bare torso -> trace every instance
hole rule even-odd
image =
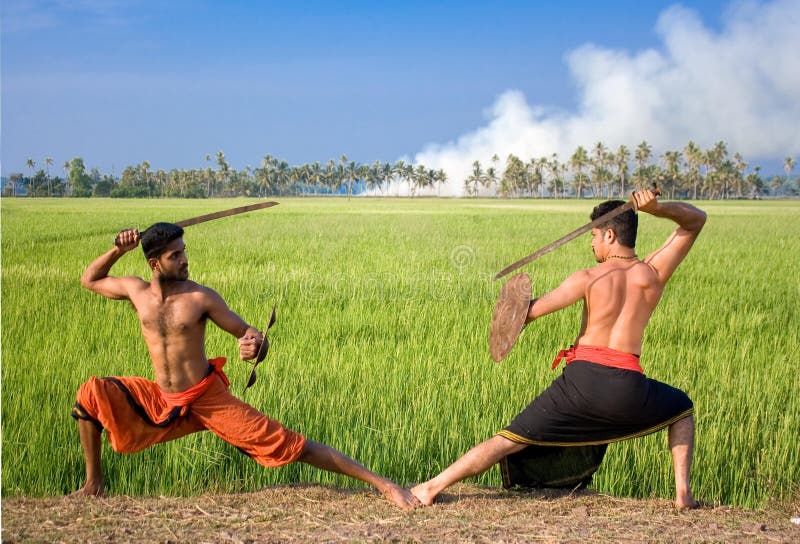
[[[181,282],[176,291],[163,297],[156,294],[150,289],[150,283],[141,280],[141,288],[132,290],[130,299],[137,313],[141,326],[142,333],[146,343],[154,366],[155,380],[163,390],[170,392],[184,391],[204,379],[208,369],[208,361],[204,350],[206,324],[208,319],[209,294],[208,289],[192,281]]]
[[[255,356],[262,340],[260,332],[251,327],[229,308],[220,295],[212,289],[188,280],[188,264],[182,239],[178,238],[170,242],[160,256],[147,260],[154,272],[150,282],[136,276],[114,277],[108,275],[110,269],[121,256],[138,245],[139,237],[137,230],[127,230],[119,234],[120,244],[94,260],[81,277],[83,287],[114,300],[129,300],[135,308],[154,368],[156,383],[166,392],[182,392],[199,383],[207,374],[209,365],[204,349],[206,325],[209,320],[239,340],[240,359],[249,359]]]

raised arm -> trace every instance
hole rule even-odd
[[[142,282],[141,278],[129,277],[113,277],[108,275],[112,267],[124,254],[138,246],[139,242],[139,232],[134,229],[121,232],[118,237],[119,244],[93,261],[83,273],[80,280],[83,287],[111,299],[120,300],[130,298],[130,290],[134,285]]]
[[[207,298],[209,303],[207,312],[210,319],[219,327],[238,339],[241,360],[247,360],[255,357],[263,340],[262,334],[256,329],[249,325],[237,314],[230,309],[222,297],[215,291],[209,288],[205,288]]]
[[[645,258],[644,262],[651,266],[656,273],[661,283],[665,284],[688,253],[706,222],[706,213],[690,204],[679,202],[661,203],[657,201],[655,193],[649,190],[635,192],[633,196],[636,202],[637,209],[655,216],[670,219],[678,224],[678,228],[674,232],[659,249]]]

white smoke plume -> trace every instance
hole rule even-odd
[[[579,91],[577,112],[557,112],[529,104],[521,91],[509,90],[500,95],[488,112],[487,124],[444,144],[432,143],[415,155],[413,162],[447,172],[448,182],[441,195],[462,196],[464,180],[471,173],[473,161],[479,160],[485,170],[494,154],[499,156],[498,175],[504,169],[506,157],[511,153],[525,161],[557,153],[560,161],[567,161],[579,144],[588,150],[601,141],[613,152],[621,144],[632,150],[644,139],[653,147],[653,157],[658,157],[666,150],[681,150],[690,139],[704,149],[721,140],[747,158],[782,158],[800,151],[800,0],[779,0],[771,2],[743,2],[730,5],[719,32],[707,28],[694,11],[676,4],[662,12],[655,27],[662,46],[633,53],[587,44],[567,54],[567,64]]]

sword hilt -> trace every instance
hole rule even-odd
[[[121,242],[119,238],[119,234],[118,233],[114,240],[114,245],[119,248],[121,247]],[[145,231],[138,231],[138,229],[124,229],[127,230],[136,230],[138,235],[137,240],[137,242],[141,240],[142,235]]]

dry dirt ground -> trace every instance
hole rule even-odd
[[[719,542],[730,543],[771,542],[800,543],[800,526],[792,524],[789,518],[800,515],[800,504],[777,505],[764,510],[748,510],[724,506],[709,506],[693,511],[676,511],[669,500],[643,500],[614,498],[588,490],[575,493],[548,491],[525,493],[466,485],[454,486],[432,507],[402,513],[370,491],[334,489],[307,485],[273,487],[258,492],[230,495],[208,495],[186,498],[165,497],[53,498],[46,499],[12,498],[2,500],[2,543],[34,542],[103,543],[111,542],[174,543],[393,542],[626,542]]]

